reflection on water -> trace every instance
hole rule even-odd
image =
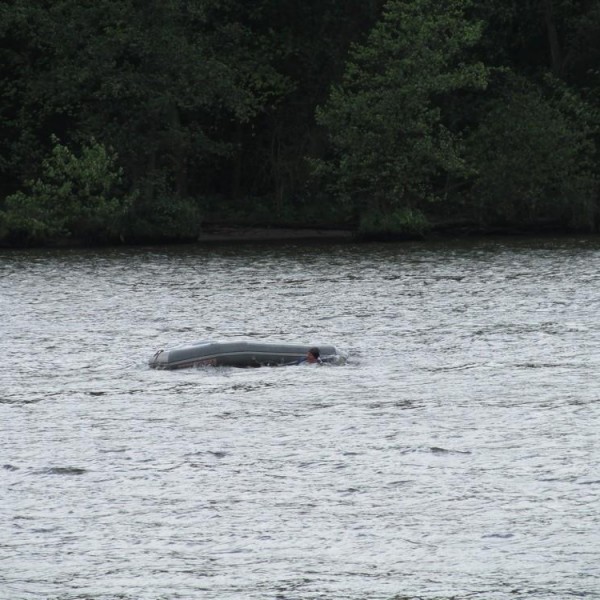
[[[483,599],[600,597],[599,391],[595,383],[600,365],[600,240],[564,238],[374,245],[323,245],[184,247],[94,251],[33,251],[0,254],[0,328],[4,350],[0,370],[0,599],[139,599],[174,598],[303,600],[308,599],[476,598]],[[150,370],[145,363],[155,349],[205,339],[243,339],[335,344],[350,355],[348,366],[304,368]]]

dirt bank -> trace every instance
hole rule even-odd
[[[249,242],[299,240],[351,240],[353,235],[351,231],[346,230],[308,228],[278,228],[244,227],[210,226],[206,226],[198,237],[198,242],[202,243],[215,242]]]

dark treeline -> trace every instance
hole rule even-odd
[[[55,243],[59,241],[126,242],[194,239],[203,223],[346,226],[365,236],[418,236],[433,228],[589,231],[600,230],[599,164],[600,124],[600,0],[143,0],[6,0],[0,3],[0,239],[4,245]]]

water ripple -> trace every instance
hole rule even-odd
[[[549,239],[392,245],[308,245],[23,252],[3,253],[0,262],[0,328],[6,352],[0,367],[0,443],[2,485],[0,489],[0,600],[145,600],[187,598],[214,600],[400,600],[600,598],[600,456],[598,452],[599,395],[594,385],[600,365],[599,240]],[[331,368],[150,370],[145,361],[155,349],[212,337],[334,343],[350,355],[347,366]]]

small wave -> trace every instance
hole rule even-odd
[[[434,454],[471,454],[471,452],[469,451],[454,450],[442,448],[440,447],[430,447],[429,450]]]
[[[226,455],[227,457],[227,452],[223,451],[208,451],[207,453],[217,458],[224,458]]]
[[[447,365],[440,367],[430,367],[423,369],[430,372],[443,372],[456,371],[467,370],[479,367],[480,363],[471,362],[469,363],[464,363],[452,365]]]
[[[41,472],[45,474],[58,475],[82,475],[88,472],[85,468],[71,467],[51,467],[46,469]]]

